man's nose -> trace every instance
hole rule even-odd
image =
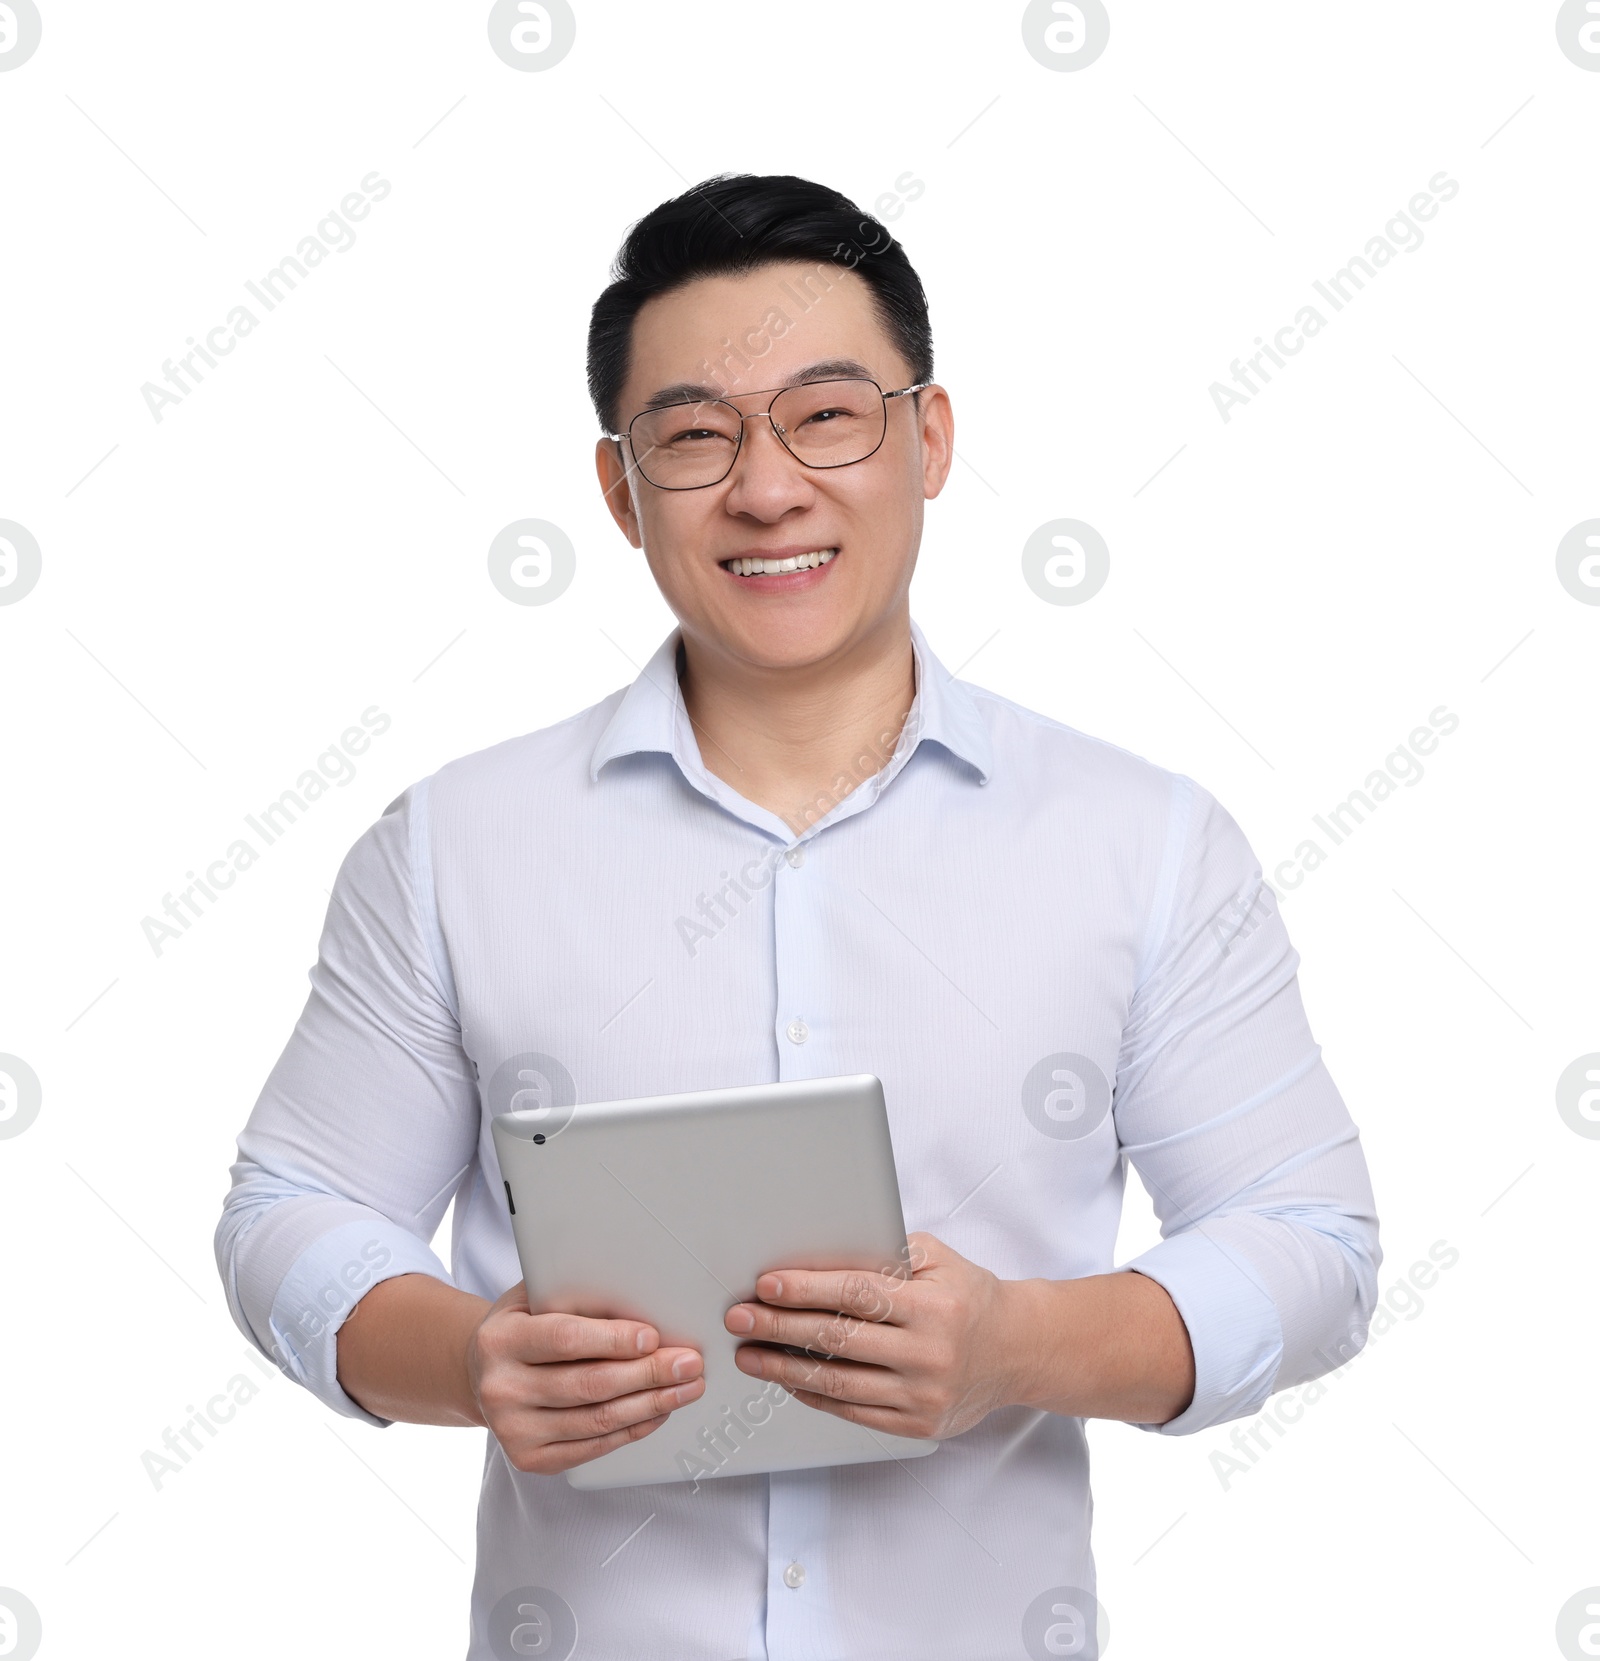
[[[781,423],[769,411],[754,412],[746,417],[743,440],[731,474],[730,506],[767,507],[791,504],[809,493],[810,486],[803,467],[780,439]]]
[[[744,417],[745,425],[744,429],[745,447],[748,446],[754,430],[750,424],[762,420],[768,421],[768,427],[763,430],[770,436],[779,439],[779,448],[787,454],[787,447],[783,441],[787,431],[771,410],[752,412]]]

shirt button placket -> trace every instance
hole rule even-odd
[[[769,1564],[765,1635],[769,1661],[807,1661],[844,1653],[829,1592],[826,1544],[830,1528],[838,1528],[838,1515],[831,1497],[832,1473],[825,1468],[769,1474]]]
[[[812,978],[815,971],[814,930],[811,901],[814,890],[808,874],[802,875],[808,859],[808,844],[800,841],[783,850],[782,862],[774,862],[774,980],[777,991],[778,1078],[809,1077],[816,1069],[797,1067],[797,1052],[813,1034],[807,1015],[815,1019]]]
[[[819,914],[827,889],[818,879],[826,864],[810,840],[787,847],[774,863],[774,1031],[779,1079],[812,1077],[829,1072],[826,943]],[[838,1654],[828,1594],[824,1544],[829,1514],[830,1473],[825,1469],[770,1473],[768,1480],[768,1587],[766,1637],[770,1661],[800,1661],[807,1657]]]

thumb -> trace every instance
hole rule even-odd
[[[506,1290],[495,1302],[488,1314],[492,1315],[508,1310],[526,1313],[531,1313],[525,1281],[520,1281]]]
[[[959,1257],[949,1246],[929,1232],[918,1230],[907,1234],[908,1264],[914,1276],[929,1273]]]

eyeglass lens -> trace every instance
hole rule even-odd
[[[779,393],[771,406],[771,419],[778,437],[799,460],[811,467],[841,466],[867,458],[882,441],[885,429],[885,403],[880,389],[868,380],[835,380],[800,384]],[[664,488],[692,488],[720,482],[730,471],[741,440],[741,414],[728,402],[708,401],[682,404],[642,413],[631,426],[631,441],[637,465],[651,483]]]

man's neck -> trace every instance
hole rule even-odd
[[[797,837],[890,761],[917,689],[908,615],[904,615],[836,659],[797,670],[755,670],[685,643],[680,652],[682,691],[705,768],[741,795],[781,818]]]

